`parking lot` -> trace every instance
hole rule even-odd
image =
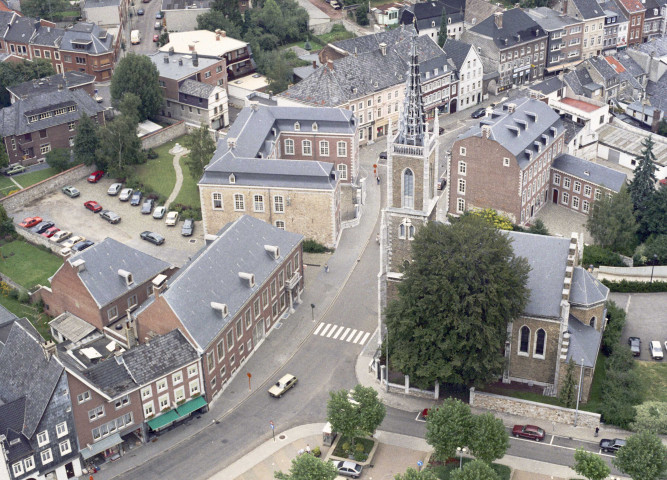
[[[37,216],[53,221],[59,229],[71,231],[75,235],[80,235],[97,243],[109,236],[132,247],[168,262],[176,266],[181,266],[204,245],[203,238],[203,228],[200,222],[196,222],[194,233],[191,237],[182,237],[181,232],[182,220],[174,227],[167,227],[164,219],[153,219],[152,215],[141,215],[140,206],[132,207],[129,202],[121,202],[117,196],[110,196],[105,192],[114,181],[104,178],[95,184],[90,184],[84,179],[73,184],[82,194],[76,198],[69,198],[58,189],[39,200],[23,206],[21,210],[11,213],[17,225],[24,217]],[[83,203],[90,200],[97,201],[105,209],[111,210],[122,217],[121,223],[113,225],[85,208]],[[165,242],[159,247],[141,239],[139,235],[144,230],[154,231],[165,237]]]
[[[622,333],[621,341],[627,345],[627,339],[631,336],[641,338],[641,353],[639,359],[645,361],[653,361],[648,350],[650,341],[659,340],[664,350],[664,343],[667,339],[667,327],[664,320],[667,309],[667,293],[610,293],[610,298],[621,308],[625,309],[627,313],[626,325]]]

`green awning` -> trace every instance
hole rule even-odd
[[[203,397],[200,396],[187,402],[182,405],[177,407],[176,411],[177,411],[179,416],[182,417],[186,416],[199,409],[206,405],[207,403]]]
[[[152,430],[156,431],[167,426],[171,424],[179,418],[178,413],[174,410],[170,410],[170,411],[148,421],[148,425]]]

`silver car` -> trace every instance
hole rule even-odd
[[[109,188],[107,192],[108,195],[113,196],[117,195],[121,190],[123,184],[119,183],[113,183]]]
[[[163,218],[166,212],[166,208],[163,206],[159,206],[154,209],[153,214],[153,218],[155,219],[159,219]]]
[[[125,188],[120,192],[119,199],[121,201],[128,201],[132,195],[134,189],[130,188]]]

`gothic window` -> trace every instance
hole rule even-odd
[[[534,351],[534,355],[544,357],[545,345],[546,333],[543,329],[539,329],[536,334],[536,338]]]
[[[403,175],[403,208],[414,208],[414,176],[412,170],[406,169]]]
[[[590,318],[589,326],[596,328],[596,317],[594,316]]]
[[[524,325],[520,330],[519,347],[519,354],[528,354],[530,334],[530,328]]]

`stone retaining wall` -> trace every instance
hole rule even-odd
[[[188,133],[186,125],[184,121],[179,122],[142,137],[141,136],[142,148],[145,149],[154,148],[162,145],[172,140]]]
[[[44,246],[53,252],[54,254],[59,255],[60,250],[64,247],[58,243],[52,242],[51,240],[39,234],[34,233],[21,227],[16,226],[16,232],[30,243],[36,245],[40,245]]]
[[[470,406],[509,414],[534,418],[538,418],[547,422],[553,422],[562,424],[573,425],[575,417],[576,411],[571,409],[493,394],[475,391],[474,387],[470,389]],[[594,428],[600,426],[600,414],[593,413],[579,410],[577,422],[577,426]]]
[[[33,185],[23,189],[0,200],[0,201],[9,215],[13,212],[39,198],[41,198],[52,191],[73,183],[88,176],[95,170],[95,166],[78,165],[74,167]]]

